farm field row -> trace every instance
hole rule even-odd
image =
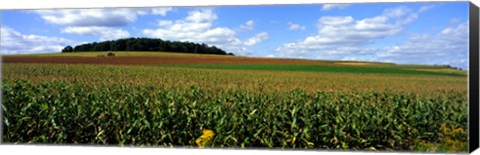
[[[467,106],[463,94],[451,92],[428,97],[419,97],[413,94],[384,91],[351,93],[333,92],[308,92],[298,89],[282,93],[247,92],[241,89],[229,89],[213,92],[207,88],[191,85],[187,88],[165,89],[129,85],[101,84],[95,86],[69,83],[64,81],[53,81],[34,83],[21,80],[8,81],[4,80],[2,86],[4,90],[4,129],[3,142],[11,143],[96,144],[178,147],[196,147],[194,140],[200,136],[203,129],[213,130],[215,135],[209,147],[236,148],[245,147],[321,149],[388,150],[420,150],[424,147],[431,149],[430,145],[438,146],[438,151],[466,151]]]
[[[87,64],[126,64],[130,65],[161,64],[291,64],[322,65],[332,65],[359,66],[357,65],[366,66],[377,66],[394,65],[387,63],[348,62],[326,61],[295,59],[265,58],[248,57],[238,56],[213,55],[197,54],[167,53],[169,52],[114,52],[116,56],[114,57],[97,57],[100,55],[105,56],[107,52],[76,52],[74,53],[44,54],[22,55],[10,55],[2,56],[4,63],[57,63],[70,64],[74,63],[76,64],[80,63]]]
[[[228,69],[218,69],[200,68],[204,66],[147,66],[87,65],[65,65],[43,64],[13,64],[5,63],[3,66],[3,79],[10,80],[16,79],[37,82],[56,80],[63,80],[78,83],[91,83],[92,85],[104,83],[119,84],[128,84],[171,88],[192,85],[196,85],[216,90],[220,89],[239,88],[248,90],[277,91],[286,91],[298,88],[308,91],[381,91],[386,90],[422,94],[453,91],[460,92],[466,92],[467,81],[465,77],[460,76],[420,74],[376,74],[348,73],[336,71],[327,72],[303,71],[295,71],[296,68],[284,71],[280,70],[274,71],[263,70],[272,66],[264,66],[258,70]]]
[[[195,141],[202,133],[203,129],[212,130],[215,134],[209,147],[259,147],[276,148],[382,150],[452,151],[466,151],[467,117],[467,79],[464,71],[424,66],[419,67],[377,63],[292,60],[274,59],[267,61],[252,58],[220,56],[179,56],[167,54],[143,57],[137,55],[115,57],[43,56],[18,56],[4,57],[2,66],[3,124],[3,142],[20,143],[90,144],[196,147]],[[109,59],[116,63],[101,64],[97,63],[74,62],[82,58],[102,62]],[[31,57],[39,61],[27,63]],[[47,60],[64,62],[51,64]],[[153,62],[138,64],[140,60]],[[178,62],[183,63],[165,63],[165,61]],[[265,63],[251,64],[256,61]]]

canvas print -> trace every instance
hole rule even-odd
[[[113,8],[22,10],[2,10],[0,41],[2,80],[2,142],[12,144],[47,144],[185,148],[311,150],[440,152],[466,152],[468,145],[468,45],[469,27],[468,2],[425,2],[421,3],[376,3],[220,6],[188,7]]]

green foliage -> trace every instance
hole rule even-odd
[[[420,98],[416,94],[381,91],[351,93],[333,92],[308,92],[298,89],[282,93],[241,90],[234,88],[216,91],[194,85],[183,88],[164,89],[151,86],[137,86],[129,84],[101,84],[93,85],[56,80],[37,83],[20,80],[2,80],[3,106],[3,141],[7,143],[103,144],[126,145],[195,147],[195,140],[202,135],[201,129],[210,129],[216,134],[212,142],[212,147],[242,147],[294,148],[311,149],[315,148],[332,149],[372,150],[416,150],[418,140],[426,142],[437,142],[447,138],[453,141],[464,144],[468,141],[463,129],[467,129],[467,104],[463,93],[448,92]],[[453,134],[444,134],[445,126],[454,126]]]
[[[156,146],[246,148],[259,147],[278,148],[314,149],[389,150],[409,150],[443,152],[453,152],[466,151],[467,141],[467,82],[465,77],[456,76],[377,74],[344,73],[332,71],[326,72],[303,72],[299,70],[288,71],[203,69],[184,67],[160,66],[87,65],[21,64],[11,64],[7,63],[2,65],[2,82],[3,142],[10,143],[98,144],[146,146]],[[211,130],[214,136],[209,136],[201,131]]]
[[[73,48],[70,46],[66,46],[62,51],[62,53],[71,52],[73,51]]]
[[[418,141],[418,145],[416,147],[417,150],[429,152],[467,152],[468,148],[468,143],[465,142],[465,139],[468,139],[468,135],[467,133],[463,127],[447,127],[447,125],[446,124],[442,124],[440,128],[440,140],[437,142],[427,142],[419,140],[416,141]]]

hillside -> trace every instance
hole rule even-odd
[[[42,63],[65,64],[99,64],[122,65],[175,65],[179,67],[214,69],[232,69],[255,70],[288,71],[326,72],[363,73],[410,74],[441,75],[462,76],[466,76],[468,72],[440,66],[416,65],[400,65],[389,63],[342,61],[307,60],[299,59],[271,58],[264,58],[236,56],[201,54],[172,53],[170,52],[114,52],[116,57],[105,57],[106,52],[73,52],[71,53],[39,54],[21,55],[15,55],[3,56],[3,63]]]

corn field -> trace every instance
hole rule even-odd
[[[127,146],[152,146],[197,148],[196,139],[202,136],[202,130],[210,130],[215,133],[208,147],[221,148],[255,148],[389,150],[450,151],[467,151],[467,101],[465,81],[454,78],[441,78],[432,76],[430,81],[424,82],[430,76],[405,76],[403,84],[396,81],[386,82],[396,77],[385,75],[385,81],[374,82],[370,85],[345,77],[343,73],[330,79],[341,79],[343,83],[327,82],[315,79],[320,74],[308,73],[298,73],[303,76],[295,77],[289,73],[278,72],[274,76],[271,72],[223,71],[211,70],[200,73],[199,69],[158,69],[162,67],[143,68],[139,71],[128,72],[119,67],[32,65],[19,65],[7,64],[3,66],[4,77],[2,81],[3,142],[12,143],[89,144],[101,144]],[[374,86],[366,89],[347,87],[347,85],[360,86]],[[368,75],[358,75],[360,79],[373,79]],[[218,76],[217,72],[224,72],[228,76]],[[257,77],[256,81],[244,82],[251,80],[249,77]],[[323,76],[322,80],[329,80],[330,76]],[[434,84],[423,87],[419,83]],[[289,83],[293,84],[291,89],[287,89]],[[338,91],[329,91],[339,87]],[[242,81],[247,84],[239,85]]]

